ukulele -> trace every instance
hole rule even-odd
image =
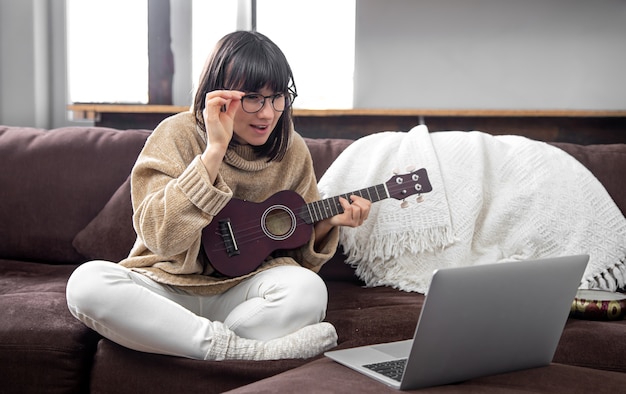
[[[342,213],[343,209],[340,204],[339,197],[349,200],[349,195],[358,195],[372,202],[376,202],[389,198],[401,199],[403,208],[407,206],[405,198],[418,193],[418,202],[422,199],[421,194],[432,190],[427,171],[423,168],[403,175],[394,175],[387,182],[361,190],[313,202],[307,204],[301,196],[292,190],[281,191],[273,195],[263,202],[257,203],[236,199],[232,199],[213,219],[202,231],[202,242],[204,250],[211,264],[217,272],[230,278],[247,274],[255,270],[275,251],[300,247],[310,240],[314,223]]]

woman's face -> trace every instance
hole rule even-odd
[[[263,107],[257,113],[248,113],[243,110],[243,104],[237,111],[234,118],[233,132],[234,131],[233,137],[239,144],[247,144],[256,146],[260,146],[266,143],[270,135],[274,129],[282,113],[274,110],[271,98],[266,98]],[[266,86],[257,92],[249,92],[246,94],[258,94],[264,96],[270,96],[278,93],[269,90]]]

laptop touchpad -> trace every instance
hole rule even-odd
[[[388,343],[376,345],[371,346],[372,348],[390,355],[396,358],[408,358],[413,340],[408,340]]]

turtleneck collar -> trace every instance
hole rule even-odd
[[[246,171],[259,171],[265,169],[272,163],[268,162],[266,157],[258,157],[251,145],[246,145],[234,144],[229,147],[225,154],[224,161],[228,164],[239,169]]]

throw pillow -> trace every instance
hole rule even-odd
[[[132,207],[130,195],[130,176],[124,183],[119,187],[103,208],[91,222],[75,236],[72,243],[75,249],[82,255],[90,260],[100,259],[117,262],[127,257],[129,252],[133,245],[136,237],[132,222]]]

